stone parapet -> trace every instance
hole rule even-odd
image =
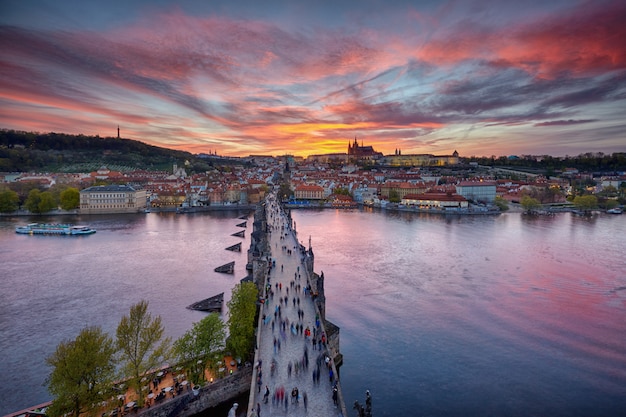
[[[250,390],[252,379],[252,366],[247,366],[236,372],[231,375],[213,382],[199,389],[196,396],[194,391],[190,390],[183,394],[152,407],[140,409],[137,414],[143,417],[189,417],[202,412],[210,408],[215,407],[227,400],[236,397]]]

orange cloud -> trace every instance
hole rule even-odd
[[[576,7],[558,16],[552,15],[528,22],[499,28],[488,27],[479,22],[463,21],[447,31],[446,35],[432,40],[421,48],[411,51],[410,45],[400,45],[399,49],[420,59],[439,65],[453,65],[465,60],[486,60],[502,65],[519,67],[533,75],[551,77],[565,71],[577,74],[595,73],[626,68],[626,49],[623,41],[626,37],[626,3],[618,1],[581,3]]]
[[[597,106],[623,101],[626,77],[619,75],[626,65],[624,49],[626,11],[622,1],[581,3],[558,14],[529,13],[523,22],[514,16],[495,25],[471,14],[459,17],[465,6],[450,1],[435,10],[386,9],[376,25],[369,27],[360,19],[348,20],[342,28],[304,25],[294,30],[293,26],[257,19],[240,19],[212,14],[185,15],[182,11],[157,11],[123,27],[105,32],[47,31],[0,26],[0,46],[3,52],[0,74],[1,124],[15,128],[45,130],[46,125],[71,133],[108,134],[120,123],[123,133],[145,141],[179,149],[217,151],[225,154],[270,153],[320,154],[321,150],[344,152],[347,140],[357,137],[387,152],[399,147],[418,152],[437,152],[442,148],[496,147],[485,129],[500,129],[504,149],[519,141],[511,129],[531,128],[562,120],[598,120],[578,127],[592,129],[610,116]],[[619,137],[621,126],[610,113],[615,129],[609,132],[611,138]],[[479,129],[488,139],[477,138]]]

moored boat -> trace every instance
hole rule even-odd
[[[609,210],[608,208],[607,213],[612,214],[622,214],[622,209],[618,207],[610,209]]]
[[[30,223],[30,224],[16,227],[15,231],[20,234],[39,235],[68,235],[72,236],[79,235],[86,235],[96,233],[96,230],[92,229],[87,226],[64,224],[50,224]]]

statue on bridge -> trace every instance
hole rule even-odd
[[[357,401],[354,402],[353,409],[357,410],[357,417],[372,417],[372,398],[370,393],[369,390],[366,390],[366,398],[365,402],[366,406],[364,407]]]
[[[238,407],[238,403],[233,403],[232,407],[231,408],[228,413],[228,416],[226,417],[236,417],[236,411]]]
[[[365,417],[365,410],[363,406],[361,405],[360,404],[358,400],[357,400],[354,402],[353,409],[357,410],[357,417]]]

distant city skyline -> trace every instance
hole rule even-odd
[[[345,152],[354,139],[387,155],[398,149],[404,154],[421,153],[445,155],[457,150],[461,156],[542,155],[564,156],[590,152],[626,152],[626,2],[617,0],[579,1],[414,0],[387,2],[380,0],[318,2],[197,0],[105,1],[1,0],[0,9],[0,128],[33,131],[108,136],[119,136],[173,149],[234,156],[291,154],[300,156]]]

